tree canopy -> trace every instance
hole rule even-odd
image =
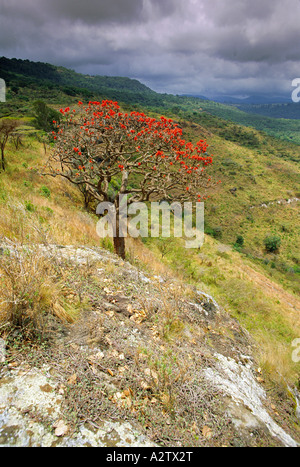
[[[86,190],[96,201],[113,201],[118,212],[119,206],[119,194],[128,194],[128,203],[158,200],[174,200],[182,202],[193,199],[201,201],[212,183],[205,169],[212,164],[212,155],[207,155],[207,142],[201,139],[195,144],[184,139],[182,129],[170,119],[163,117],[157,119],[136,111],[129,113],[122,112],[117,102],[106,100],[100,102],[89,102],[88,106],[79,102],[78,108],[72,110],[68,107],[59,111],[65,119],[61,122],[54,121],[55,128],[52,132],[55,145],[48,161],[48,175],[64,177],[72,183]],[[114,183],[114,194],[111,200],[111,184]]]

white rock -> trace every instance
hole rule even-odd
[[[253,416],[260,422],[267,427],[271,434],[281,441],[286,447],[297,447],[298,443],[280,427],[273,420],[264,407],[263,402],[266,398],[266,394],[264,390],[258,383],[254,377],[250,366],[246,366],[220,354],[216,354],[217,361],[216,368],[206,368],[203,372],[207,380],[214,386],[232,398],[234,402],[238,405],[242,403],[249,408]]]

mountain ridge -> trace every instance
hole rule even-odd
[[[138,80],[126,77],[105,76],[82,74],[62,66],[57,66],[43,62],[34,62],[29,60],[15,59],[17,58],[9,59],[5,57],[0,57],[0,69],[1,77],[8,79],[8,84],[18,78],[15,75],[22,75],[34,78],[38,81],[43,80],[52,82],[66,86],[71,85],[79,87],[83,86],[92,90],[98,90],[102,87],[110,87],[113,89],[123,89],[126,87],[131,90],[154,93],[151,89],[138,81]]]

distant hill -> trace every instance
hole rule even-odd
[[[185,97],[190,97],[199,99],[204,100],[211,100],[205,96],[201,95],[189,94],[184,94],[180,96]]]
[[[182,96],[157,93],[137,80],[126,77],[100,76],[93,76],[81,74],[61,66],[21,59],[0,57],[0,77],[6,81],[7,87],[7,105],[0,108],[0,116],[11,116],[23,103],[23,111],[30,112],[30,102],[39,99],[43,99],[54,105],[68,105],[76,99],[87,100],[99,100],[107,97],[127,105],[133,105],[137,108],[152,110],[163,114],[171,112],[175,120],[180,117],[194,120],[203,125],[215,125],[218,121],[214,118],[230,121],[242,126],[251,127],[277,137],[300,145],[300,104],[246,104],[243,100],[230,104],[220,103],[209,99],[203,95],[193,96],[188,95]],[[218,125],[224,125],[220,121]]]
[[[215,102],[221,104],[233,106],[238,109],[249,114],[254,114],[264,116],[271,118],[294,119],[300,119],[300,103],[294,103],[282,96],[276,96],[272,97],[268,96],[250,96],[246,98],[237,98],[233,96],[217,96],[210,99],[202,95],[184,94],[185,97],[197,98],[202,100]]]
[[[77,95],[79,90],[88,97],[94,93],[106,95],[108,97],[117,99],[124,95],[129,101],[131,95],[135,95],[135,100],[138,101],[140,96],[149,96],[153,97],[157,94],[146,86],[135,79],[125,77],[97,76],[84,75],[64,67],[40,62],[35,62],[13,58],[9,59],[5,57],[0,57],[0,75],[6,82],[8,86],[16,88],[21,88],[32,85],[45,87],[49,89],[59,89],[71,96]]]
[[[282,96],[257,95],[252,95],[254,96],[249,96],[245,98],[239,98],[232,96],[218,96],[213,98],[214,101],[222,103],[245,104],[255,105],[270,104],[277,104],[288,103],[292,101],[286,97]]]
[[[272,103],[274,104],[248,105],[246,104],[236,105],[236,107],[245,112],[264,116],[273,118],[292,119],[300,119],[300,103]]]

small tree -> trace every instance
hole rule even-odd
[[[65,178],[98,201],[109,201],[114,203],[117,216],[116,235],[114,242],[115,252],[124,258],[125,254],[125,239],[119,235],[118,215],[119,209],[119,195],[128,194],[128,203],[137,202],[165,200],[187,201],[195,198],[200,201],[204,191],[211,185],[211,180],[204,169],[212,163],[212,156],[206,155],[207,143],[201,139],[195,144],[185,141],[182,136],[182,130],[172,120],[162,117],[158,120],[139,112],[123,113],[117,102],[105,100],[101,102],[90,102],[86,107],[79,101],[79,111],[68,108],[59,110],[66,120],[62,123],[56,123],[56,129],[52,132],[55,143],[55,147],[49,158],[47,166],[49,170],[45,175],[60,176]]]
[[[9,139],[13,134],[16,129],[20,124],[20,122],[16,120],[8,119],[1,119],[0,122],[0,138],[1,160],[1,166],[0,170],[1,170],[5,171],[6,167],[5,154],[5,148],[7,143]]]
[[[281,244],[281,240],[280,237],[274,235],[272,236],[267,236],[264,240],[265,247],[267,252],[277,252]]]
[[[35,117],[33,122],[35,127],[38,129],[44,130],[46,132],[52,131],[55,127],[55,122],[60,120],[61,114],[55,110],[47,106],[44,101],[38,100],[33,103],[34,117]]]
[[[242,235],[237,235],[236,241],[235,244],[237,247],[242,247],[244,244],[244,239]]]

